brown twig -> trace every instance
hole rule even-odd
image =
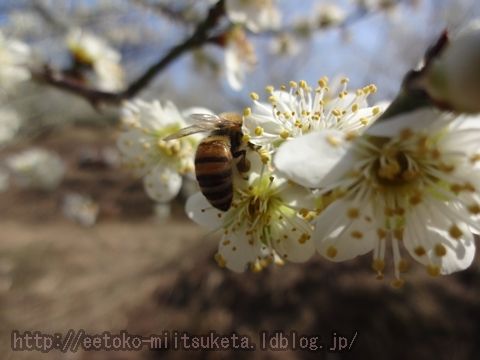
[[[124,90],[119,92],[113,92],[103,91],[89,87],[70,78],[48,66],[44,66],[43,70],[31,70],[32,78],[39,83],[48,85],[82,97],[96,107],[100,104],[105,104],[118,105],[123,101],[135,97],[142,90],[150,84],[156,76],[175,60],[186,52],[210,42],[217,37],[211,35],[210,33],[224,13],[224,0],[219,0],[216,4],[211,7],[205,20],[198,25],[193,34],[181,43],[174,47],[136,79]]]

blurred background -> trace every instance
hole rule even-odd
[[[122,167],[116,144],[119,127],[119,106],[92,103],[41,81],[24,81],[13,90],[0,90],[0,350],[3,359],[182,359],[186,356],[201,359],[408,359],[477,359],[480,352],[480,258],[465,272],[434,279],[415,265],[405,277],[408,283],[401,290],[390,287],[388,279],[379,282],[370,268],[370,257],[335,265],[316,257],[306,264],[270,268],[258,273],[235,274],[217,267],[213,259],[219,238],[195,225],[184,214],[184,201],[195,189],[195,184],[188,181],[172,204],[156,204],[145,195],[142,182]],[[446,27],[454,32],[480,14],[480,3],[476,0],[346,0],[340,1],[278,0],[283,19],[280,30],[246,34],[256,52],[256,65],[246,73],[242,86],[233,89],[226,76],[225,49],[221,41],[190,50],[167,66],[137,96],[146,100],[172,100],[180,110],[199,105],[215,112],[239,111],[250,103],[249,93],[303,78],[314,84],[322,75],[334,80],[348,75],[351,89],[374,83],[379,89],[370,102],[390,101],[395,95],[405,72],[416,66],[425,51]],[[85,84],[115,92],[131,82],[193,32],[214,1],[170,0],[0,0],[0,30],[5,39],[15,39],[30,46],[29,58],[38,69],[55,69]],[[257,343],[259,331],[291,330],[328,339],[334,331],[350,336],[357,330],[358,338],[350,353],[294,351],[270,352],[189,352],[163,351],[48,353],[11,351],[10,335],[13,330],[67,333],[68,329],[83,329],[90,334],[126,329],[130,334],[150,335],[173,329],[202,335],[211,329],[223,334],[236,333],[250,335]],[[67,37],[73,28],[90,32],[110,46],[123,75],[106,84],[84,76]],[[37,178],[48,178],[39,187],[14,170],[40,163]],[[21,158],[17,156],[33,149],[42,149]]]

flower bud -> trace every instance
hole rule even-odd
[[[428,65],[421,81],[422,86],[434,101],[438,103],[443,107],[456,112],[475,113],[480,112],[480,18],[471,23],[447,44],[445,49],[435,58]]]

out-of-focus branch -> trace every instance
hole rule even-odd
[[[184,15],[184,9],[178,10],[174,9],[170,6],[162,3],[151,3],[146,0],[129,0],[134,4],[153,11],[175,22],[182,23],[188,25],[192,25],[192,21]]]
[[[88,87],[47,66],[40,70],[31,70],[33,79],[37,82],[51,86],[82,97],[88,101],[94,106],[101,104],[108,104],[117,105],[123,101],[134,97],[142,90],[149,85],[156,76],[178,58],[185,53],[212,41],[217,37],[210,35],[211,30],[215,27],[219,20],[224,14],[224,0],[219,0],[216,4],[211,7],[205,20],[198,25],[192,35],[178,45],[174,47],[151,66],[140,76],[129,85],[125,90],[118,92],[113,92],[103,91]]]

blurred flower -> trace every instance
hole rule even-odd
[[[6,163],[19,186],[26,188],[35,188],[45,190],[53,190],[60,184],[65,172],[65,166],[59,155],[47,150],[34,148],[15,155],[11,155],[6,159]]]
[[[0,146],[4,145],[14,138],[17,133],[19,129],[21,124],[21,120],[17,112],[10,108],[6,107],[0,107]]]
[[[318,86],[314,91],[305,81],[295,82],[290,82],[290,91],[282,86],[280,91],[270,86],[266,89],[269,94],[269,103],[260,102],[258,94],[252,92],[251,96],[254,102],[253,107],[245,109],[243,126],[244,140],[256,145],[264,146],[266,150],[273,151],[288,140],[311,132],[332,130],[336,136],[340,134],[355,137],[377,118],[381,113],[381,107],[368,107],[367,100],[368,96],[376,91],[376,87],[372,85],[367,86],[352,93],[347,91],[348,78],[341,81],[342,87],[337,94],[329,94],[328,80],[324,78],[318,82]],[[303,163],[293,156],[299,155],[294,148],[292,163],[285,164],[281,170],[297,171],[297,167],[303,167]],[[334,135],[329,132],[333,140]]]
[[[212,229],[221,230],[223,234],[216,257],[218,264],[237,272],[243,272],[248,264],[255,270],[259,267],[265,266],[276,259],[281,262],[285,260],[296,262],[303,262],[309,259],[314,253],[314,245],[310,239],[312,229],[309,221],[312,215],[308,209],[312,206],[309,190],[287,181],[272,170],[269,165],[263,163],[257,153],[252,151],[248,156],[251,166],[248,178],[244,179],[234,170],[234,188],[233,201],[230,209],[226,212],[222,212],[212,207],[201,193],[194,195],[187,201],[186,210],[190,218],[201,225]]]
[[[385,10],[389,10],[393,9],[397,4],[398,6],[398,1],[396,0],[355,0],[359,6],[360,6],[370,11]],[[412,3],[414,6],[413,2]]]
[[[424,72],[421,76],[422,85],[433,99],[441,104],[457,112],[480,113],[480,18],[470,24],[446,45],[446,47],[426,68]]]
[[[230,86],[235,90],[240,90],[243,86],[245,76],[248,71],[252,71],[257,61],[257,60],[254,48],[252,44],[248,39],[245,32],[242,28],[237,26],[230,30],[226,36],[225,63],[227,80]]]
[[[299,45],[294,37],[287,33],[283,33],[274,37],[271,42],[270,45],[271,52],[276,55],[285,56],[293,56],[299,53],[300,49],[300,45]]]
[[[321,28],[325,28],[337,25],[341,23],[345,20],[346,16],[345,10],[337,4],[333,3],[322,3],[317,6],[316,11],[316,22],[317,26]]]
[[[86,66],[91,67],[95,73],[96,77],[96,85],[99,89],[107,91],[115,91],[123,88],[124,84],[124,73],[120,64],[121,56],[117,51],[112,48],[102,39],[94,35],[79,29],[73,29],[67,36],[66,40],[68,48],[74,59],[77,63]]]
[[[330,204],[320,214],[315,223],[314,239],[319,252],[333,261],[342,261],[373,251],[373,267],[382,278],[385,265],[385,253],[388,242],[392,249],[395,273],[393,285],[400,286],[404,283],[399,274],[408,268],[407,260],[401,254],[400,247],[402,243],[414,259],[427,266],[430,275],[447,274],[464,269],[471,264],[475,252],[473,232],[478,233],[480,229],[480,175],[478,164],[480,157],[480,120],[471,118],[459,118],[453,121],[447,116],[429,109],[401,115],[373,125],[364,135],[352,142],[345,141],[350,145],[346,154],[340,154],[334,167],[330,161],[323,170],[302,159],[304,166],[323,173],[311,174],[320,180],[316,185],[320,193],[327,196]],[[289,148],[298,144],[308,137],[315,137],[317,141],[310,139],[308,152],[322,155],[316,162],[323,163],[323,154],[333,155],[331,148],[336,146],[313,133],[288,143]],[[307,153],[306,159],[312,159]]]
[[[85,227],[90,227],[94,225],[96,221],[99,211],[99,207],[97,203],[93,201],[90,197],[84,196],[80,194],[74,193],[70,193],[65,196],[63,200],[62,211],[64,216],[76,222]]]
[[[245,24],[248,29],[254,32],[260,32],[260,31],[276,29],[280,26],[281,20],[281,14],[276,5],[276,0],[226,0],[225,4],[227,15],[233,23]]]
[[[172,134],[186,126],[186,122],[173,103],[167,101],[163,106],[157,101],[149,103],[139,100],[125,104],[123,111],[123,122],[126,129],[118,138],[117,144],[126,164],[133,169],[136,174],[144,177],[144,183],[147,194],[153,199],[159,202],[167,202],[174,198],[180,190],[182,182],[182,176],[193,171],[193,160],[196,147],[198,143],[198,137],[193,135],[167,141],[162,140],[167,136]]]
[[[24,43],[17,40],[5,38],[0,30],[0,90],[8,92],[17,84],[30,78],[30,73],[27,66],[31,60],[31,52],[29,47]]]

